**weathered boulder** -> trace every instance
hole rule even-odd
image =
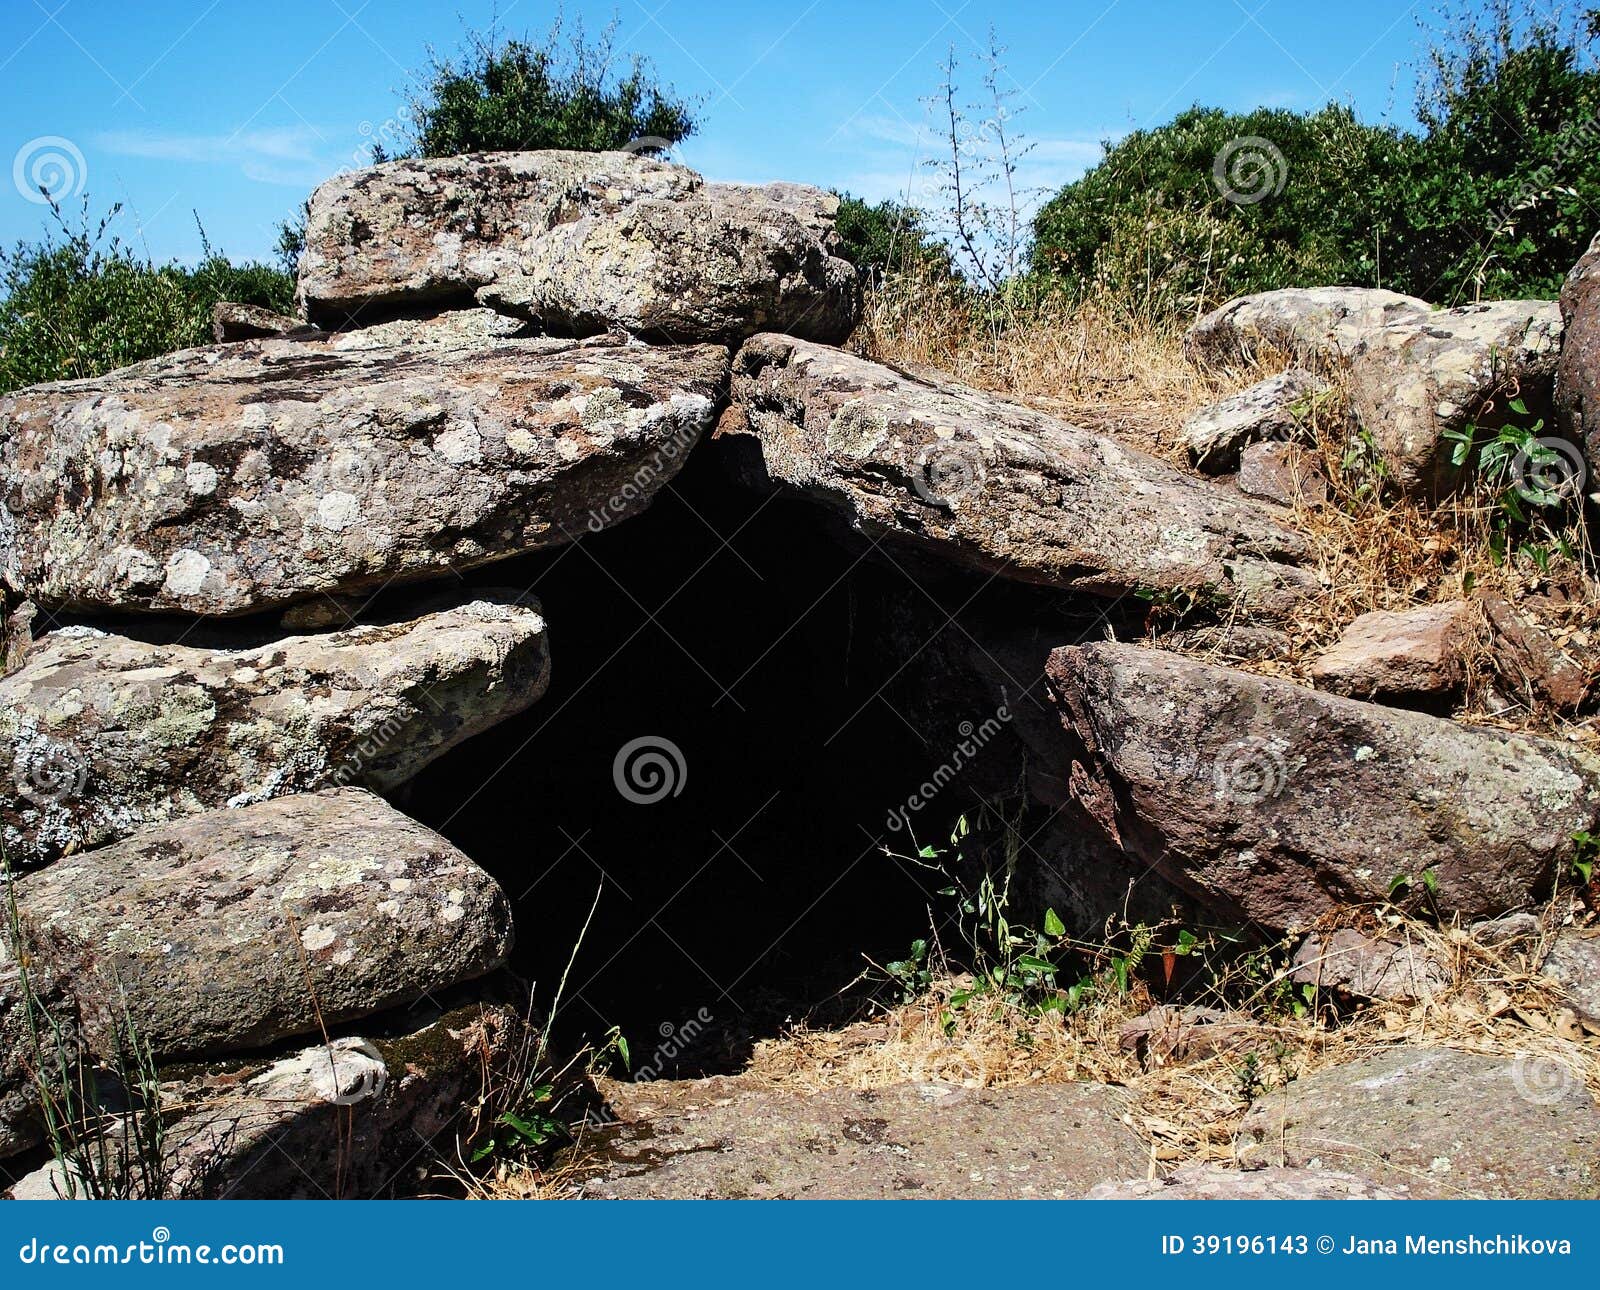
[[[1368,1178],[1337,1170],[1272,1167],[1246,1170],[1228,1169],[1215,1165],[1193,1164],[1181,1167],[1165,1178],[1099,1183],[1084,1198],[1090,1200],[1390,1200],[1406,1198],[1402,1192],[1386,1190]]]
[[[519,1020],[509,1009],[470,1004],[414,1031],[391,1038],[339,1037],[274,1060],[196,1069],[161,1081],[160,1096],[166,1115],[159,1172],[162,1196],[180,1199],[346,1199],[419,1194],[436,1172],[459,1161],[461,1141],[471,1130],[470,1116],[517,1033]],[[13,1187],[13,1199],[65,1199],[89,1190],[82,1181],[71,1187],[60,1164],[53,1161]],[[92,1163],[99,1159],[92,1142],[83,1151]]]
[[[1557,371],[1555,401],[1558,427],[1565,437],[1583,446],[1588,476],[1586,487],[1591,493],[1600,487],[1600,234],[1596,235],[1588,250],[1566,278],[1559,300],[1564,327],[1563,347]]]
[[[231,615],[283,605],[321,593],[341,593],[430,576],[561,543],[641,510],[672,477],[712,417],[726,379],[727,355],[721,347],[652,348],[502,341],[486,348],[420,347],[338,352],[323,341],[260,341],[183,351],[97,378],[37,386],[0,398],[0,554],[8,587],[45,605]]]
[[[1278,928],[1305,927],[1335,906],[1384,900],[1395,876],[1432,874],[1432,896],[1443,916],[1488,917],[1529,903],[1577,853],[1573,833],[1593,829],[1600,814],[1600,761],[1569,745],[1324,694],[1292,683],[1243,673],[1139,646],[1102,643],[1056,650],[1047,668],[1076,749],[1069,771],[1075,800],[1108,842],[1134,861],[1150,864],[1222,912]]]
[[[1485,303],[1438,311],[1419,319],[1405,318],[1368,334],[1351,354],[1348,383],[1352,414],[1371,439],[1386,468],[1386,478],[1408,493],[1434,495],[1451,490],[1464,469],[1452,463],[1453,446],[1446,433],[1461,430],[1483,418],[1491,406],[1518,395],[1548,406],[1562,343],[1561,314],[1555,302],[1528,300]]]
[[[584,1142],[595,1164],[582,1192],[597,1198],[800,1198],[831,1199],[1078,1198],[1105,1176],[1124,1177],[1144,1170],[1145,1150],[1121,1118],[1130,1106],[1126,1094],[1099,1084],[1053,1084],[974,1090],[939,1084],[910,1084],[872,1090],[834,1089],[806,1096],[748,1089],[713,1099],[695,1082],[644,1085],[644,1108],[623,1107],[620,1122]]]
[[[1259,442],[1248,446],[1241,451],[1236,482],[1240,492],[1246,496],[1286,506],[1326,504],[1329,494],[1329,485],[1319,460],[1313,452],[1297,444],[1277,442]]]
[[[1289,979],[1296,984],[1310,985],[1320,990],[1335,990],[1366,999],[1399,1002],[1412,1002],[1430,999],[1451,982],[1450,968],[1430,953],[1426,947],[1397,936],[1369,935],[1348,927],[1326,934],[1312,933],[1294,951]]]
[[[1207,473],[1226,473],[1238,465],[1240,453],[1247,445],[1263,441],[1289,441],[1308,436],[1314,399],[1329,389],[1328,383],[1305,369],[1291,368],[1197,411],[1185,423],[1181,432],[1191,463]]]
[[[1556,983],[1573,1011],[1592,1027],[1600,1027],[1600,929],[1563,928],[1555,936],[1541,968],[1541,973]]]
[[[1253,505],[1105,437],[965,386],[929,381],[834,349],[769,334],[749,340],[736,357],[732,406],[718,425],[717,440],[733,449],[741,475],[757,486],[788,489],[830,507],[873,541],[887,539],[1011,580],[1117,596],[1139,589],[1243,601],[1265,614],[1283,610],[1317,585],[1312,575],[1297,566],[1306,544]]]
[[[317,329],[310,327],[299,319],[278,314],[261,306],[218,300],[213,306],[213,340],[219,343],[253,339],[289,337],[296,334],[315,333]]]
[[[1600,1199],[1600,1112],[1578,1075],[1550,1061],[1530,1056],[1508,1058],[1437,1049],[1397,1048],[1352,1064],[1326,1069],[1265,1095],[1245,1114],[1236,1143],[1240,1163],[1358,1170],[1383,1186],[1417,1198]]]
[[[484,307],[454,309],[415,317],[403,316],[365,326],[357,330],[328,334],[328,347],[339,351],[389,348],[396,346],[427,346],[440,345],[458,348],[488,346],[504,340],[523,339],[530,341],[527,347],[532,352],[560,352],[571,348],[571,341],[561,338],[534,336],[534,325],[525,320]],[[627,337],[619,332],[609,336],[587,338],[590,343],[626,344]]]
[[[243,1050],[375,1013],[499,967],[512,943],[510,904],[494,880],[438,834],[406,818],[363,789],[337,789],[206,814],[143,832],[112,846],[64,859],[16,883],[23,945],[72,984],[90,1045],[101,1052],[115,1027],[126,1021],[159,1060]]]
[[[1337,369],[1367,334],[1395,321],[1425,317],[1431,306],[1419,299],[1384,290],[1352,287],[1283,288],[1235,298],[1200,319],[1185,334],[1184,349],[1193,362],[1232,367],[1248,366],[1267,354],[1287,354],[1321,371]]]
[[[1462,649],[1476,618],[1469,602],[1457,600],[1393,611],[1375,611],[1360,615],[1312,665],[1310,673],[1318,688],[1349,696],[1391,702],[1438,702],[1457,690],[1464,681]]]
[[[634,154],[541,151],[396,161],[334,177],[311,196],[298,282],[298,305],[310,320],[335,329],[362,325],[364,315],[398,307],[476,301],[537,321],[550,331],[583,334],[619,327],[653,340],[735,342],[762,330],[781,330],[827,342],[841,342],[854,326],[861,302],[854,266],[837,255],[836,196],[796,184],[708,184],[692,170]]]
[[[6,933],[0,929],[0,1160],[45,1141],[46,1128],[41,1106],[41,1088],[53,1091],[59,1097],[66,1089],[76,1087],[76,1072],[81,1053],[76,1012],[59,976],[41,964],[30,964],[25,974],[5,944]]]
[[[1141,1016],[1124,1023],[1118,1030],[1118,1045],[1122,1050],[1136,1054],[1147,1070],[1206,1059],[1221,1054],[1267,1049],[1272,1041],[1271,1032],[1246,1014],[1195,1005],[1184,1007],[1157,1004]]]
[[[549,653],[544,620],[536,604],[518,604],[514,593],[465,597],[462,602],[410,621],[363,625],[330,634],[288,637],[259,648],[227,650],[150,643],[85,627],[63,628],[36,641],[23,668],[0,680],[0,763],[11,771],[0,783],[0,837],[14,866],[34,865],[110,842],[177,817],[345,784],[389,792],[447,750],[535,701],[548,685]]]

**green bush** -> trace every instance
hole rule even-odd
[[[691,106],[656,81],[650,63],[635,56],[624,76],[612,77],[614,22],[591,44],[578,26],[569,42],[562,42],[559,18],[541,46],[514,39],[503,42],[473,34],[459,59],[435,61],[428,84],[409,104],[409,128],[415,153],[425,157],[494,150],[565,149],[592,151],[616,149],[641,139],[661,140],[660,148],[688,137],[697,127]]]
[[[1450,33],[1437,42],[1418,102],[1419,133],[1363,124],[1347,108],[1331,105],[1310,113],[1265,110],[1242,114],[1197,107],[1106,147],[1101,162],[1043,206],[1034,223],[1033,270],[1080,293],[1109,291],[1162,315],[1198,311],[1235,295],[1289,285],[1380,285],[1449,304],[1478,297],[1551,296],[1600,223],[1600,74],[1590,53],[1596,18],[1562,22],[1517,10],[1511,0],[1492,0],[1485,10],[1459,15]]]
[[[948,250],[928,233],[920,213],[903,203],[888,199],[872,205],[847,193],[835,193],[840,199],[836,227],[842,243],[841,252],[863,275],[873,281],[880,281],[888,272],[907,270],[949,275],[955,271]]]
[[[85,214],[73,229],[54,207],[57,229],[41,241],[0,252],[0,393],[33,383],[92,376],[151,357],[211,340],[211,315],[214,302],[224,299],[285,311],[292,305],[293,281],[287,274],[263,264],[233,264],[212,248],[202,232],[203,258],[195,268],[153,264],[107,231],[119,208],[93,227]]]

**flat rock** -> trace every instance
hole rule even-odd
[[[1434,899],[1442,916],[1488,917],[1527,905],[1577,854],[1573,833],[1592,830],[1600,808],[1600,761],[1568,745],[1325,694],[1282,680],[1251,675],[1139,646],[1103,643],[1056,650],[1047,670],[1075,748],[1068,770],[1074,799],[1108,844],[1135,862],[1152,865],[1219,911],[1276,928],[1302,928],[1337,906],[1386,900],[1394,877],[1434,872]]]
[[[1358,1062],[1317,1072],[1262,1097],[1243,1117],[1236,1145],[1241,1163],[1355,1170],[1383,1186],[1419,1199],[1594,1199],[1600,1196],[1600,1112],[1578,1076],[1543,1059],[1486,1056],[1443,1049],[1396,1048]]]
[[[397,1037],[339,1037],[278,1058],[197,1069],[162,1081],[159,1094],[167,1111],[162,1153],[163,1197],[183,1199],[348,1199],[418,1194],[442,1167],[459,1166],[459,1142],[469,1136],[471,1110],[482,1096],[485,1063],[504,1057],[519,1022],[507,1009],[472,1004]],[[60,1165],[53,1161],[13,1187],[12,1199],[67,1199],[70,1190]]]
[[[753,1089],[705,1100],[692,1084],[665,1089],[653,1083],[647,1093],[665,1104],[599,1132],[584,1144],[597,1163],[582,1192],[596,1198],[806,1198],[827,1199],[1078,1198],[1105,1176],[1124,1177],[1143,1170],[1147,1152],[1120,1118],[1130,1105],[1125,1093],[1094,1084],[1044,1084],[976,1091],[943,1084],[911,1084],[866,1091],[839,1088],[805,1096]]]
[[[1585,255],[1576,264],[1563,285],[1559,301],[1564,327],[1564,340],[1557,371],[1555,397],[1557,426],[1568,439],[1583,446],[1587,470],[1586,491],[1591,494],[1600,489],[1600,234],[1596,235]]]
[[[1249,366],[1269,355],[1286,354],[1321,371],[1338,370],[1365,335],[1395,321],[1425,317],[1431,306],[1419,299],[1380,289],[1349,287],[1284,288],[1235,298],[1198,320],[1185,335],[1184,351],[1194,362],[1229,367]]]
[[[22,868],[109,843],[178,817],[346,784],[393,791],[445,751],[536,701],[549,683],[549,652],[544,620],[536,604],[519,604],[514,593],[457,594],[458,603],[407,621],[283,639],[258,648],[232,650],[154,644],[86,627],[65,628],[36,640],[23,668],[0,680],[0,759],[11,771],[0,783],[0,835],[12,863]]]
[[[1243,495],[1286,506],[1326,504],[1329,494],[1329,485],[1316,455],[1298,444],[1279,442],[1260,442],[1249,445],[1241,452],[1236,483]]]
[[[1399,702],[1440,700],[1459,689],[1465,678],[1461,651],[1476,618],[1469,602],[1458,600],[1394,611],[1374,611],[1359,616],[1312,664],[1310,673],[1318,688],[1353,697]]]
[[[487,347],[424,346],[340,351],[325,341],[267,340],[183,351],[89,380],[35,386],[0,398],[0,555],[11,591],[49,606],[233,615],[435,575],[562,543],[636,513],[669,481],[712,418],[727,376],[727,351],[717,347],[650,348],[504,340]]]
[[[17,890],[23,944],[73,985],[90,1043],[100,1052],[123,1013],[159,1060],[244,1050],[409,1003],[444,987],[482,975],[502,963],[513,939],[509,903],[495,881],[441,836],[405,817],[365,790],[347,788],[285,798],[174,822],[21,877]]]
[[[279,314],[260,306],[218,300],[213,306],[213,339],[218,343],[250,339],[287,337],[295,334],[317,331],[298,319]]]
[[[573,348],[569,339],[533,336],[534,325],[523,319],[484,307],[454,309],[415,317],[404,316],[370,324],[357,330],[333,333],[327,336],[328,347],[337,351],[375,349],[404,346],[480,347],[511,339],[525,339],[533,341],[528,347],[531,351],[561,352]],[[613,344],[624,344],[628,338],[617,332],[609,336],[588,338],[590,342],[603,341]]]
[[[861,304],[854,266],[838,255],[837,197],[803,185],[709,184],[684,167],[633,154],[535,151],[396,161],[334,177],[317,189],[309,202],[305,250],[299,262],[298,304],[309,320],[337,329],[379,320],[384,309],[471,300],[536,321],[547,330],[581,335],[618,327],[654,340],[737,342],[758,331],[781,330],[828,342],[841,342],[854,326]]]
[[[1195,412],[1185,423],[1181,433],[1192,464],[1209,473],[1224,473],[1235,468],[1245,446],[1262,441],[1286,442],[1308,436],[1312,406],[1316,397],[1330,388],[1327,382],[1305,369],[1291,368]]]
[[[1401,1002],[1426,1001],[1450,984],[1451,970],[1416,943],[1380,934],[1369,935],[1348,927],[1326,934],[1312,933],[1297,947],[1291,962],[1290,981],[1324,990],[1336,990],[1365,999]]]
[[[1138,1056],[1147,1070],[1204,1059],[1226,1053],[1240,1053],[1253,1048],[1264,1048],[1270,1044],[1270,1034],[1247,1014],[1194,1005],[1183,1007],[1158,1004],[1140,1016],[1122,1025],[1118,1033],[1119,1047]]]
[[[1084,1199],[1097,1200],[1389,1200],[1406,1198],[1403,1192],[1386,1190],[1368,1178],[1336,1170],[1271,1167],[1248,1170],[1227,1169],[1216,1165],[1195,1164],[1182,1166],[1166,1177],[1152,1180],[1142,1178],[1119,1183],[1100,1183]]]
[[[1542,973],[1559,985],[1567,1001],[1577,1014],[1592,1026],[1600,1026],[1600,929],[1562,928],[1555,936],[1541,969]]]
[[[1501,404],[1519,394],[1536,405],[1549,403],[1562,342],[1561,313],[1555,302],[1527,300],[1468,305],[1394,322],[1366,336],[1351,355],[1348,383],[1352,414],[1370,436],[1386,468],[1386,479],[1411,494],[1436,495],[1451,491],[1460,479],[1463,469],[1452,464],[1453,443],[1444,436],[1478,422],[1493,401]],[[1495,414],[1503,419],[1509,413],[1501,406]]]
[[[831,508],[871,540],[883,539],[1010,580],[1113,596],[1139,589],[1239,600],[1265,615],[1285,610],[1318,585],[1296,562],[1305,557],[1305,542],[1250,503],[1103,436],[956,383],[937,383],[827,347],[779,336],[758,336],[737,354],[732,406],[719,423],[717,440],[732,446],[741,475],[756,486],[787,489]]]

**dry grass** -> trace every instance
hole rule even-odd
[[[952,1009],[950,996],[971,983],[958,979],[941,980],[928,994],[871,1021],[833,1032],[798,1031],[759,1046],[744,1078],[800,1093],[834,1087],[873,1088],[911,1081],[934,1081],[972,1088],[1089,1080],[1122,1086],[1135,1096],[1131,1127],[1147,1141],[1153,1170],[1198,1160],[1234,1163],[1237,1124],[1257,1095],[1292,1080],[1403,1044],[1550,1061],[1575,1074],[1600,1101],[1600,1037],[1583,1031],[1548,980],[1536,973],[1554,926],[1514,949],[1496,949],[1458,929],[1439,929],[1386,910],[1360,909],[1326,920],[1321,930],[1352,924],[1404,939],[1446,967],[1450,982],[1425,1003],[1376,1003],[1359,1011],[1336,1013],[1319,998],[1299,1018],[1284,1006],[1281,970],[1233,1002],[1231,1010],[1253,1022],[1245,1047],[1149,1070],[1119,1040],[1120,1029],[1155,1003],[1148,989],[1136,981],[1127,993],[1106,992],[1075,1014],[1039,1013],[980,999]],[[1219,994],[1234,994],[1237,982],[1222,980]]]
[[[1179,431],[1191,413],[1282,368],[1286,356],[1264,355],[1250,370],[1199,370],[1182,353],[1183,322],[1151,320],[1113,302],[1074,304],[1058,297],[1025,297],[980,309],[948,282],[901,277],[872,293],[853,347],[874,358],[913,369],[931,369],[1111,436],[1188,469]],[[1507,599],[1570,654],[1582,658],[1600,638],[1600,584],[1579,562],[1555,554],[1546,570],[1525,559],[1501,564],[1490,551],[1494,512],[1490,499],[1470,492],[1435,506],[1380,495],[1365,464],[1347,460],[1352,440],[1343,395],[1317,403],[1311,420],[1312,454],[1331,486],[1327,503],[1305,499],[1283,518],[1306,537],[1324,589],[1287,628],[1289,648],[1286,658],[1239,658],[1217,641],[1184,643],[1169,631],[1156,638],[1166,647],[1211,654],[1219,661],[1308,683],[1310,665],[1358,615],[1489,594]],[[1600,748],[1600,721],[1548,711],[1530,698],[1514,677],[1496,676],[1484,632],[1466,652],[1467,685],[1457,716],[1465,721],[1548,734]]]

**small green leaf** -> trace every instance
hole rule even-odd
[[[1047,935],[1054,937],[1063,937],[1066,933],[1066,927],[1053,908],[1047,908],[1044,917],[1044,930]]]

